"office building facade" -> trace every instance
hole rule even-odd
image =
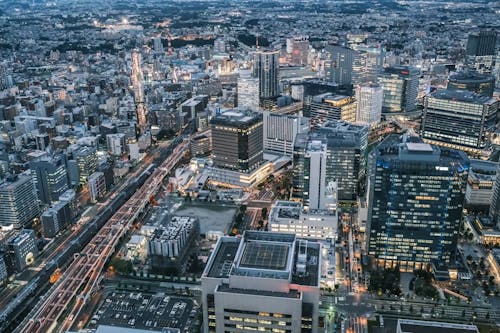
[[[237,104],[238,108],[244,109],[248,109],[254,111],[259,111],[259,78],[253,76],[251,70],[239,70],[239,77],[237,83]]]
[[[7,226],[12,225],[16,228],[21,228],[30,224],[40,214],[37,198],[36,188],[35,187],[32,176],[27,174],[20,174],[22,175],[10,176],[0,182],[0,226]]]
[[[304,116],[309,117],[311,122],[311,128],[317,128],[328,121],[337,120],[343,120],[349,122],[355,122],[357,105],[355,98],[351,96],[339,95],[333,95],[329,93],[314,96],[311,101],[308,109],[304,111]]]
[[[332,82],[339,85],[351,85],[352,83],[353,62],[354,58],[354,52],[351,48],[335,45],[330,45],[325,48],[325,77],[328,82]]]
[[[31,265],[34,261],[38,255],[38,249],[36,245],[35,233],[34,230],[28,229],[24,229],[19,232],[19,234],[8,240],[7,245],[8,254],[16,272],[22,272],[26,267]]]
[[[304,117],[293,115],[280,114],[264,111],[263,114],[264,151],[275,154],[291,157],[293,156],[293,149],[296,137],[298,133],[307,133],[309,130],[309,119]]]
[[[370,257],[378,267],[394,267],[398,265],[403,272],[423,268],[435,261],[446,264],[455,261],[459,231],[461,223],[469,165],[468,157],[461,151],[446,149],[423,143],[421,138],[391,135],[378,145],[374,153],[373,164],[374,173],[371,177],[368,196],[369,205],[368,228],[368,252]]]
[[[337,183],[338,200],[343,201],[356,200],[356,196],[361,191],[364,186],[364,181],[367,167],[368,125],[357,125],[341,121],[331,121],[324,124],[317,131],[318,136],[325,139],[327,146],[327,157],[326,180],[327,184],[333,182]]]
[[[411,112],[416,110],[416,102],[418,91],[420,71],[416,68],[407,66],[386,67],[381,75],[380,82],[383,88],[383,101],[382,112],[390,114],[394,113]]]
[[[262,115],[246,111],[231,110],[215,116],[211,121],[213,157],[214,166],[224,169],[248,173],[256,169],[263,161],[263,126]]]
[[[473,71],[465,71],[461,72],[455,73],[449,76],[447,85],[447,89],[452,91],[459,90],[467,90],[477,94],[492,97],[495,87],[495,79],[493,75],[489,74],[483,74]]]
[[[383,71],[383,67],[385,55],[385,49],[378,45],[370,45],[361,44],[353,46],[354,50],[352,77],[352,83],[356,85],[372,82],[377,82],[378,75]]]
[[[326,209],[326,187],[327,183],[326,181],[327,159],[327,145],[320,140],[311,140],[307,145],[304,157],[304,187],[303,202],[305,211],[313,210]]]
[[[496,121],[496,115],[499,103],[496,99],[466,91],[439,90],[424,97],[424,109],[421,132],[423,137],[427,142],[457,149],[464,150],[470,153],[478,154],[482,154],[489,145]]]
[[[469,35],[466,47],[466,60],[468,68],[472,69],[480,73],[491,73],[495,67],[496,59],[496,46],[497,32],[492,30],[483,30],[478,33],[474,33]]]
[[[259,78],[259,97],[262,99],[272,99],[279,96],[279,84],[278,86],[279,78],[279,51],[258,51],[254,53],[254,62],[253,66],[254,77]]]
[[[380,122],[381,118],[383,98],[383,91],[382,87],[378,84],[374,83],[368,83],[356,86],[356,99],[357,103],[356,116],[356,123],[362,124],[366,124],[371,126],[375,126]]]
[[[52,157],[46,156],[37,159],[30,162],[30,167],[35,176],[34,178],[37,190],[38,199],[45,204],[49,205],[53,202],[59,200],[59,196],[69,188],[69,180],[65,160],[62,155],[56,155]]]
[[[320,254],[321,247],[319,243],[296,238],[293,234],[247,231],[240,237],[220,237],[202,275],[203,333],[232,332],[250,332],[259,331],[263,332],[290,333],[319,332],[318,321],[319,308],[321,255]]]

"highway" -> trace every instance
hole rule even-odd
[[[58,332],[63,331],[71,327],[75,319],[92,291],[99,281],[103,267],[115,250],[120,240],[134,221],[149,202],[150,196],[155,195],[161,186],[163,180],[183,156],[188,147],[188,141],[186,140],[177,146],[170,156],[159,166],[140,188],[130,198],[104,225],[80,253],[76,254],[74,259],[57,283],[46,296],[42,298],[34,309],[18,327],[15,332],[35,333],[40,332]],[[65,312],[65,320],[59,325],[58,321]]]

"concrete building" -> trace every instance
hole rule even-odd
[[[38,250],[36,245],[35,234],[34,230],[28,229],[23,229],[17,235],[12,238],[8,240],[7,245],[8,254],[16,272],[22,272],[28,266],[32,264],[38,255]]]
[[[423,143],[422,138],[390,135],[375,149],[368,198],[369,204],[368,229],[368,255],[378,267],[393,267],[398,265],[402,271],[411,271],[425,267],[435,261],[445,264],[455,262],[459,229],[461,225],[468,171],[470,162],[466,155],[460,151],[440,148]]]
[[[319,128],[320,126],[328,121],[337,120],[343,120],[349,122],[355,122],[357,105],[356,100],[354,97],[342,95],[333,95],[329,93],[325,93],[313,97],[307,110],[304,110],[304,116],[309,117],[311,121],[312,128]]]
[[[79,183],[82,185],[86,184],[91,174],[92,174],[97,170],[98,166],[98,160],[97,153],[95,148],[87,147],[82,147],[82,148],[74,152],[74,157],[78,170]]]
[[[383,98],[383,91],[382,87],[378,84],[374,83],[367,83],[356,86],[356,99],[357,103],[356,116],[356,123],[361,124],[372,126],[376,125],[380,122],[381,118]]]
[[[466,204],[468,207],[483,208],[488,208],[492,202],[493,194],[493,190],[496,178],[496,172],[498,163],[494,162],[479,160],[470,160],[470,168],[467,181],[467,185],[465,195]]]
[[[126,141],[126,135],[123,133],[119,133],[115,134],[110,134],[106,135],[106,139],[107,149],[110,154],[114,156],[120,157],[124,154],[126,153],[127,142]]]
[[[37,200],[37,195],[32,176],[27,174],[20,174],[22,175],[9,176],[0,182],[0,226],[12,226],[17,229],[30,225],[34,218],[38,217],[40,212]]]
[[[291,233],[300,238],[316,239],[317,240],[336,239],[338,230],[338,218],[337,211],[320,210],[305,212],[303,210],[302,204],[298,202],[286,201],[277,201],[272,207],[269,214],[268,223],[272,232]]]
[[[46,210],[41,216],[41,221],[43,233],[44,237],[51,238],[56,237],[59,232],[63,230],[69,225],[71,224],[74,214],[71,210],[70,202],[61,201],[57,203],[53,206]]]
[[[182,273],[186,267],[188,256],[190,252],[199,236],[200,230],[199,221],[196,217],[182,216],[173,216],[170,221],[166,226],[157,226],[154,232],[147,240],[147,254],[152,263],[152,270],[157,273],[164,273],[171,272]]]
[[[426,96],[424,100],[424,111],[421,130],[422,136],[428,143],[465,151],[470,154],[479,155],[490,154],[486,149],[490,146],[491,135],[494,130],[499,103],[496,99],[466,91],[439,90]]]
[[[309,130],[309,119],[304,117],[292,115],[276,114],[265,111],[263,114],[264,149],[265,152],[292,157],[295,140],[298,133],[307,133]]]
[[[105,180],[104,173],[100,172],[95,172],[89,177],[88,182],[88,187],[90,195],[90,198],[91,202],[97,202],[97,200],[101,198],[105,195],[106,191],[106,184]]]
[[[321,248],[319,243],[296,238],[295,235],[282,233],[246,231],[242,237],[220,237],[202,275],[203,333],[232,331],[245,332],[261,331],[298,333],[303,332],[319,333],[318,323],[320,286]]]
[[[200,135],[193,137],[190,142],[190,148],[191,156],[194,157],[204,157],[209,156],[212,149],[211,146],[211,137],[207,135]]]
[[[304,197],[303,202],[305,211],[312,210],[326,209],[326,187],[327,183],[326,180],[327,158],[327,145],[320,140],[312,140],[307,145],[304,157]]]
[[[239,70],[239,77],[237,83],[237,104],[238,108],[247,109],[254,111],[259,111],[259,78],[253,76],[251,70]]]

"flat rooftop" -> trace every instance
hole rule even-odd
[[[255,242],[251,242],[246,245],[239,264],[240,267],[277,270],[285,270],[287,266],[288,254],[290,249],[289,245],[271,243]]]
[[[436,322],[432,322],[415,320],[399,319],[398,322],[398,332],[405,333],[474,333],[479,333],[478,328],[474,325],[467,325],[451,323]]]
[[[210,268],[208,272],[208,276],[214,278],[228,278],[232,265],[240,244],[239,239],[234,239],[234,241],[230,241],[227,237],[226,239],[222,239],[219,243],[218,249],[214,250],[216,251],[214,259]]]
[[[300,292],[292,289],[288,292],[280,292],[260,290],[232,288],[225,284],[217,286],[217,292],[224,292],[241,294],[252,295],[266,296],[273,297],[296,298],[300,298]]]
[[[487,96],[468,91],[464,90],[456,90],[440,89],[430,95],[433,97],[439,99],[455,101],[462,102],[478,104],[484,104],[490,101],[494,102],[496,100]]]

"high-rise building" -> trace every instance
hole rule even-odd
[[[38,249],[36,245],[35,233],[34,230],[28,229],[23,229],[17,235],[12,238],[8,240],[7,244],[8,254],[16,272],[21,272],[28,266],[32,264],[38,255]]]
[[[89,177],[88,182],[88,187],[90,195],[90,198],[91,202],[97,202],[97,200],[101,198],[105,195],[106,191],[106,184],[105,180],[104,173],[100,172],[95,172]]]
[[[352,76],[354,55],[354,51],[350,48],[336,45],[330,45],[325,48],[325,77],[327,81],[335,83],[339,85],[348,85],[352,84]]]
[[[356,195],[364,190],[364,179],[366,174],[367,162],[368,130],[368,125],[356,125],[341,121],[332,121],[324,124],[317,132],[319,136],[326,139],[327,149],[327,160],[326,183],[337,182],[338,200],[356,200]]]
[[[292,157],[295,139],[298,133],[307,133],[309,130],[309,119],[304,117],[294,115],[278,114],[264,111],[263,116],[264,148],[266,152]]]
[[[3,253],[0,252],[0,285],[3,285],[6,281],[8,277],[7,265],[6,264]]]
[[[457,248],[458,235],[461,223],[469,164],[469,160],[463,152],[426,144],[418,137],[391,135],[376,147],[372,161],[373,174],[370,179],[368,199],[369,203],[368,216],[369,236],[368,249],[369,255],[379,267],[393,267],[397,265],[404,271],[411,271],[415,269],[424,268],[435,261],[446,264],[454,262]]]
[[[126,151],[126,135],[123,133],[117,133],[115,134],[110,134],[106,135],[106,139],[107,149],[110,154],[114,156],[122,156]]]
[[[383,88],[383,102],[382,113],[392,113],[411,112],[416,110],[416,102],[418,91],[420,71],[416,68],[407,66],[397,66],[393,67],[387,67],[381,75],[380,82]]]
[[[356,85],[368,82],[377,82],[378,75],[383,71],[383,67],[385,55],[385,49],[377,44],[377,46],[371,45],[360,44],[353,46],[354,50],[353,66],[352,71],[352,83]]]
[[[424,100],[424,109],[421,133],[428,143],[436,144],[457,149],[464,150],[476,154],[482,154],[489,145],[491,133],[494,129],[499,102],[496,99],[466,91],[439,90],[426,96]]]
[[[491,73],[495,66],[496,54],[496,47],[497,31],[487,31],[485,30],[478,33],[470,34],[468,38],[466,49],[466,59],[468,67],[482,73]]]
[[[500,227],[500,163],[499,163],[496,170],[496,175],[495,182],[493,187],[493,191],[489,212],[490,218],[495,222],[497,223],[498,227]]]
[[[317,333],[319,329],[318,321],[320,288],[321,248],[320,243],[297,238],[292,234],[268,232],[246,231],[242,237],[220,237],[202,275],[203,333],[228,332],[250,332],[257,331],[298,333],[303,332]]]
[[[278,97],[279,93],[279,88],[278,83],[279,79],[278,75],[279,71],[279,50],[274,51],[256,51],[254,54],[254,62],[253,66],[254,76],[259,78],[259,97],[262,99],[272,99]]]
[[[499,162],[476,160],[472,159],[470,162],[470,166],[465,196],[466,203],[468,207],[485,208],[489,206],[492,202],[494,187],[496,180],[496,170]]]
[[[95,148],[87,147],[82,147],[82,148],[74,152],[74,156],[78,169],[79,179],[80,185],[86,184],[91,174],[97,170],[98,166],[98,160],[97,153]]]
[[[0,182],[0,226],[7,226],[12,225],[16,228],[21,228],[30,224],[34,218],[38,217],[39,211],[36,189],[31,175],[21,174],[22,175],[9,176],[4,180]]]
[[[57,203],[53,206],[46,210],[41,216],[41,221],[43,232],[44,237],[52,238],[57,236],[58,233],[66,228],[71,222],[73,215],[70,202],[62,201]]]
[[[298,66],[303,66],[307,65],[309,52],[309,41],[307,37],[303,36],[297,36],[290,39],[290,48],[287,48],[287,52],[290,53],[290,64]],[[287,40],[287,46],[288,44],[288,38]]]
[[[298,201],[303,201],[304,197],[304,186],[305,182],[304,178],[305,166],[305,154],[307,146],[309,139],[309,135],[306,133],[300,133],[296,135],[294,144],[293,157],[293,170],[292,187],[291,196],[293,200]]]
[[[250,70],[240,70],[237,85],[237,106],[242,109],[248,109],[254,111],[259,110],[259,78],[253,76]]]
[[[495,79],[493,75],[489,74],[483,74],[473,71],[464,71],[453,74],[448,78],[447,89],[450,90],[467,90],[479,94],[487,96],[492,97],[495,87]]]
[[[47,156],[41,157],[30,162],[30,167],[35,176],[34,178],[37,190],[38,199],[44,203],[50,205],[51,203],[59,200],[59,196],[69,188],[69,180],[65,161],[62,155],[56,155],[51,157]]]
[[[214,166],[219,168],[244,172],[250,172],[259,167],[263,161],[263,128],[262,115],[246,111],[235,110],[231,110],[215,116],[211,121],[212,136],[213,158]]]
[[[381,119],[382,106],[383,100],[383,91],[382,87],[378,84],[374,83],[367,83],[356,86],[356,99],[357,103],[356,116],[356,123],[367,124],[373,126],[379,123]]]
[[[313,128],[317,128],[328,121],[337,120],[342,120],[350,122],[355,122],[356,118],[356,110],[357,106],[355,97],[340,95],[333,95],[329,93],[314,96],[311,101],[307,110],[304,108],[304,116],[309,117],[311,121],[311,125]]]
[[[327,146],[320,140],[313,140],[308,142],[304,157],[304,200],[303,198],[304,208],[306,211],[313,210],[326,209],[326,187],[327,183],[326,180],[327,158]]]

